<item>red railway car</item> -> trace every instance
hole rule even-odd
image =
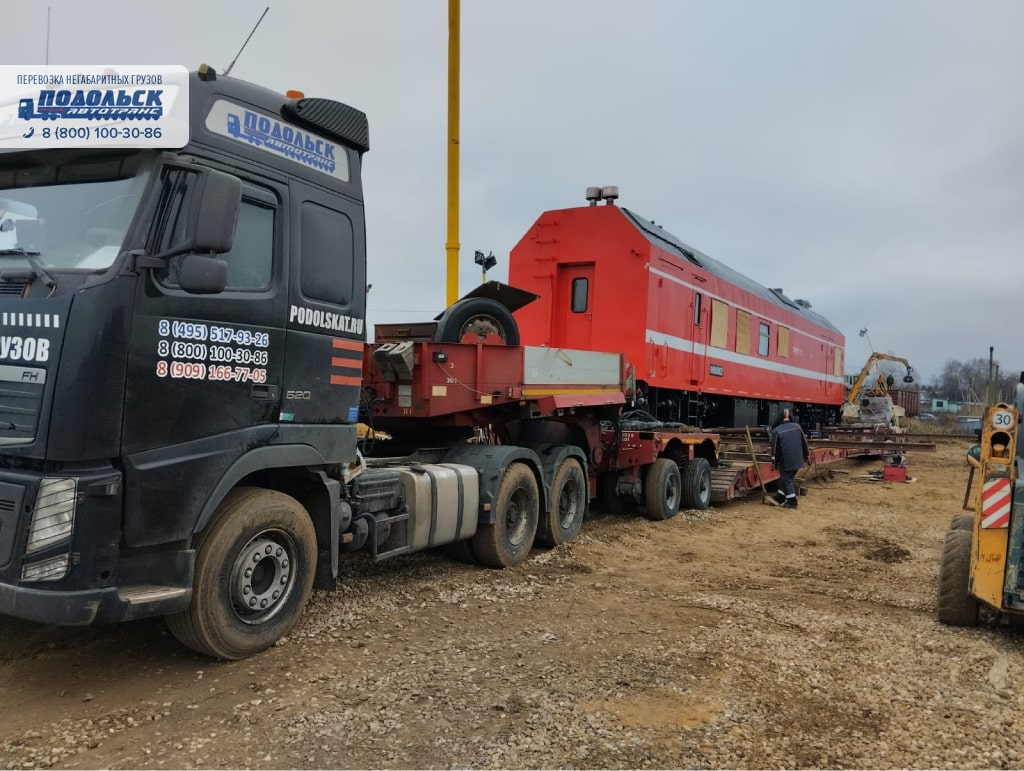
[[[777,289],[769,289],[684,243],[655,223],[613,204],[618,190],[589,188],[587,206],[544,212],[511,252],[508,282],[517,287],[537,293],[540,298],[515,312],[522,344],[623,353],[635,368],[639,401],[656,418],[702,426],[765,425],[775,423],[783,408],[792,408],[805,427],[837,422],[844,397],[844,336],[822,316]]]

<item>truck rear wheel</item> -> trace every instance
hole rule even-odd
[[[658,458],[647,470],[644,482],[644,488],[646,511],[646,517],[651,520],[662,521],[674,517],[680,509],[681,495],[681,480],[679,467],[674,461],[668,458]]]
[[[970,530],[951,528],[946,533],[939,573],[937,603],[937,616],[939,621],[945,624],[955,626],[974,626],[978,624],[979,610],[979,601],[968,592],[973,532]]]
[[[536,479],[530,469],[522,463],[512,463],[506,469],[497,490],[493,507],[495,523],[480,525],[472,539],[472,553],[482,565],[500,568],[512,567],[519,564],[527,558],[532,547],[537,530],[539,514],[539,493]]]
[[[684,465],[681,471],[682,481],[682,507],[689,509],[703,510],[709,507],[711,496],[711,472],[708,460],[701,458],[694,458]]]
[[[550,512],[540,517],[537,535],[537,542],[544,546],[554,547],[573,540],[579,531],[586,513],[589,493],[586,477],[580,464],[576,459],[566,458],[561,463],[552,482]]]
[[[316,534],[308,514],[297,500],[279,492],[257,488],[239,488],[228,495],[196,542],[197,553],[191,605],[187,610],[167,617],[168,628],[182,644],[201,653],[227,660],[241,659],[267,648],[289,632],[303,611],[311,593],[317,558]]]

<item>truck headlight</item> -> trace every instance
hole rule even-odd
[[[52,546],[70,538],[72,533],[76,500],[77,478],[57,478],[45,477],[39,483],[25,554],[31,554]]]

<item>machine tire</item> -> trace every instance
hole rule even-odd
[[[647,470],[644,481],[645,515],[648,519],[655,521],[669,520],[677,514],[680,508],[682,487],[679,467],[674,461],[668,458],[658,458]]]
[[[979,617],[979,601],[968,593],[973,532],[969,530],[951,528],[946,533],[939,573],[937,601],[937,616],[939,621],[945,624],[955,626],[977,626]]]
[[[435,342],[455,343],[462,342],[464,337],[474,333],[484,336],[492,333],[502,340],[506,346],[519,346],[520,338],[517,323],[508,308],[497,301],[488,298],[472,297],[460,300],[449,307],[438,321],[434,337]]]
[[[186,647],[219,659],[238,660],[268,648],[289,632],[303,611],[311,593],[317,565],[317,538],[308,513],[297,500],[280,492],[258,488],[238,488],[230,493],[221,504],[208,525],[197,537],[195,547],[197,552],[191,605],[188,609],[165,618],[171,633]],[[253,591],[263,595],[264,608],[253,612],[241,605],[240,599]],[[275,597],[272,591],[275,585],[284,586]],[[245,570],[250,563],[256,567]]]
[[[589,500],[588,482],[580,463],[575,458],[567,458],[562,461],[552,481],[550,501],[550,511],[540,517],[536,539],[539,544],[546,547],[555,547],[574,539],[579,531],[586,513]]]
[[[974,518],[973,514],[961,513],[953,514],[949,528],[952,530],[969,530],[973,531]]]
[[[682,507],[688,509],[702,510],[709,507],[711,500],[711,470],[709,461],[704,458],[694,458],[684,465],[681,470],[682,486]]]
[[[506,469],[497,490],[493,507],[495,523],[480,525],[472,539],[472,553],[481,564],[491,567],[502,568],[512,567],[521,563],[528,557],[534,541],[538,525],[540,497],[536,479],[529,467],[522,463],[511,463]]]

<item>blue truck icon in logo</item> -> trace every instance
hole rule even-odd
[[[46,90],[39,93],[38,106],[33,98],[24,98],[19,101],[18,116],[24,120],[47,120],[68,119],[91,120],[159,120],[163,115],[162,90],[150,90],[142,89],[132,92],[124,90],[105,90],[95,89],[90,91]]]

